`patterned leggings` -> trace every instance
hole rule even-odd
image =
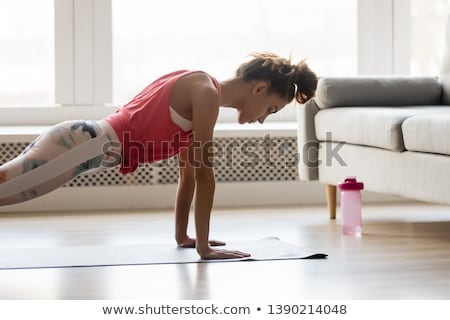
[[[19,156],[0,166],[0,206],[9,205],[32,199],[54,190],[79,175],[107,169],[120,164],[120,143],[113,129],[104,121],[65,121],[55,126],[42,134],[27,147]],[[90,151],[86,152],[88,146]]]

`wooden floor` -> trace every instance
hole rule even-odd
[[[363,212],[364,225],[362,238],[343,236],[340,229],[340,220],[328,221],[326,207],[247,208],[236,210],[215,209],[212,223],[212,236],[217,239],[231,241],[252,240],[273,236],[311,250],[330,254],[327,260],[309,260],[192,264],[16,270],[0,270],[0,299],[220,299],[224,298],[243,299],[424,299],[450,299],[450,207],[417,203],[398,204],[365,205]],[[96,212],[0,214],[0,248],[41,247],[98,244],[134,244],[168,242],[173,238],[173,215],[169,212]]]

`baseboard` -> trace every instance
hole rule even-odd
[[[165,209],[170,209],[174,207],[176,188],[175,184],[167,185],[131,186],[80,187],[62,188],[39,198],[15,205],[0,208],[0,212],[43,212],[47,211],[100,210]],[[283,206],[304,205],[319,205],[326,206],[324,185],[316,182],[285,181],[287,182],[259,182],[237,183],[217,183],[214,202],[215,207]],[[363,191],[363,199],[364,203],[385,202],[402,202],[406,199]]]

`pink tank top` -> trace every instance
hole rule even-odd
[[[104,119],[110,124],[116,133],[122,145],[122,162],[120,166],[120,172],[123,174],[131,173],[135,171],[140,163],[154,162],[174,156],[191,145],[192,141],[192,131],[185,131],[173,122],[171,118],[169,106],[170,102],[170,95],[173,87],[178,79],[188,74],[202,71],[194,71],[180,70],[163,76],[156,80],[148,86],[128,103],[119,109],[113,114]],[[211,77],[218,91],[220,92],[220,87],[218,82],[215,78]]]

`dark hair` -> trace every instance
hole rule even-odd
[[[316,75],[303,60],[296,64],[292,64],[290,59],[286,59],[278,56],[272,53],[255,53],[251,55],[253,59],[240,65],[236,72],[236,77],[242,77],[245,82],[256,80],[259,81],[267,81],[270,83],[269,92],[273,92],[286,99],[290,102],[295,98],[299,103],[305,103],[314,96],[317,86],[318,79]]]

